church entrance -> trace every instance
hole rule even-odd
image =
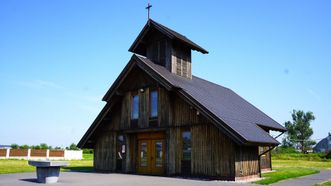
[[[159,132],[155,133],[142,133],[138,134],[137,139],[138,137],[138,164],[137,169],[138,173],[145,174],[161,175],[164,174],[165,167],[165,134],[162,132]]]

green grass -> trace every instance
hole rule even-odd
[[[0,162],[0,174],[14,173],[25,172],[31,172],[35,171],[35,168],[31,166],[28,165],[27,160],[23,160],[9,159],[1,159]]]
[[[274,168],[283,168],[296,167],[307,168],[311,168],[327,170],[331,170],[331,161],[314,161],[296,160],[272,160],[273,169]]]
[[[285,167],[281,168],[277,168],[273,169],[275,170],[274,172],[264,173],[263,172],[262,177],[264,177],[264,179],[254,182],[255,183],[259,184],[266,185],[290,178],[294,178],[311,174],[314,174],[319,172],[320,171],[315,169],[311,169],[296,167],[291,167],[293,168],[288,167]]]
[[[0,174],[16,173],[27,172],[33,172],[35,171],[35,167],[31,166],[28,165],[28,161],[27,160],[9,159],[1,159],[0,162]],[[93,170],[93,154],[83,154],[83,160],[75,160],[65,161],[70,163],[68,164],[71,164],[67,167],[63,167],[61,171],[65,171],[86,172],[92,172]]]
[[[272,165],[275,172],[265,173],[261,174],[265,179],[257,181],[255,183],[264,185],[274,183],[283,180],[307,175],[316,173],[320,172],[317,170],[331,170],[331,160],[323,158],[322,154],[312,154],[290,153],[284,153],[280,154],[272,154]]]
[[[83,154],[83,160],[93,160],[93,154]]]
[[[321,153],[312,153],[308,154],[296,153],[272,153],[272,158],[275,160],[299,160],[312,161],[316,161],[331,162],[331,159],[326,159],[325,154]]]
[[[317,184],[314,185],[316,186],[331,186],[331,180],[329,181]]]

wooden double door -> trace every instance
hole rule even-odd
[[[158,133],[146,133],[138,134],[138,164],[137,169],[138,173],[147,174],[157,175],[161,175],[164,174],[165,166],[165,137],[164,133]]]

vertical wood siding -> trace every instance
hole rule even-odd
[[[168,144],[168,163],[167,161],[168,169],[168,175],[177,175],[181,174],[181,168],[182,152],[182,148],[183,142],[182,144],[181,128],[177,127],[178,128],[171,128],[169,129]]]
[[[270,170],[271,168],[271,155],[270,151],[266,153],[260,157],[260,165],[261,170]],[[259,154],[260,154],[268,150],[271,147],[259,147],[260,151]]]
[[[223,134],[215,127],[209,123],[202,125],[198,125],[191,127],[192,137],[192,174],[194,175],[215,177],[227,179],[233,179],[234,175],[234,161],[235,161],[233,156],[234,152],[234,145],[230,139]]]
[[[246,176],[255,175],[259,174],[258,147],[256,146],[248,147],[242,146],[238,146],[237,145],[235,154],[236,160],[235,167],[236,177],[242,177]]]
[[[181,170],[182,152],[182,147],[183,143],[182,138],[182,132],[187,129],[191,131],[192,136],[191,147],[192,147],[191,158],[191,175],[196,176],[203,176],[214,177],[233,180],[235,175],[235,164],[234,166],[235,159],[233,155],[235,146],[231,140],[223,134],[204,117],[196,112],[196,110],[178,97],[175,97],[173,103],[173,119],[172,126],[174,127],[169,129],[168,144],[169,144],[168,173],[170,175],[178,175],[182,174]]]
[[[183,130],[190,130],[192,135],[191,148],[191,171],[189,174],[195,176],[205,176],[223,179],[233,180],[237,177],[241,177],[259,174],[258,155],[258,147],[241,147],[236,145],[207,119],[194,108],[173,92],[169,92],[163,88],[153,84],[152,86],[142,87],[145,91],[139,91],[139,85],[134,85],[135,89],[122,93],[119,101],[110,112],[110,113],[99,128],[96,136],[94,164],[96,170],[115,172],[116,166],[116,138],[118,132],[124,133],[126,137],[126,157],[122,168],[123,172],[136,172],[137,150],[137,133],[133,133],[135,129],[131,128],[131,111],[132,91],[136,91],[139,95],[139,113],[138,126],[137,130],[152,128],[161,128],[166,129],[166,175],[182,175],[182,165],[183,147],[182,134]],[[150,88],[158,88],[158,116],[157,125],[150,126],[149,110],[150,106],[149,98]]]
[[[97,142],[94,149],[94,168],[99,171],[103,171],[107,172],[111,171],[115,171],[116,167],[116,133],[114,132],[109,132],[101,135],[97,141]]]

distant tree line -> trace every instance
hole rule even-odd
[[[41,143],[38,145],[26,145],[28,144],[21,145],[15,144],[11,144],[11,148],[14,149],[41,149],[46,150],[44,149],[55,150],[65,150],[63,149],[70,150],[79,150],[79,149],[75,143],[72,143],[68,146],[64,148],[58,146],[54,147],[50,146],[45,143]]]

